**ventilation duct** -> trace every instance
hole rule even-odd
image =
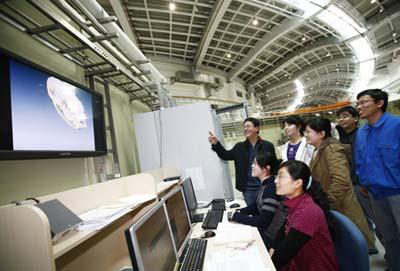
[[[144,54],[140,50],[129,38],[120,28],[115,22],[111,22],[102,25],[110,33],[117,33],[118,37],[113,40],[113,41],[126,56],[134,63],[142,63],[138,65],[142,71],[150,71],[151,73],[147,76],[158,82],[162,84],[167,83],[166,78],[157,70],[153,64],[149,63],[144,63],[142,62],[148,62],[148,60]],[[104,19],[110,17],[104,9],[98,4],[96,0],[88,0],[84,1],[80,1],[80,4],[86,8],[96,19]],[[62,0],[57,1],[62,2]]]

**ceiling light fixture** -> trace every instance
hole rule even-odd
[[[373,4],[377,1],[375,0],[371,0],[370,3]]]
[[[177,8],[176,7],[175,3],[171,1],[169,4],[169,8],[172,12],[173,11]]]
[[[233,56],[229,53],[228,52],[226,56],[228,57],[226,58],[231,58]]]
[[[258,25],[258,21],[255,17],[252,22],[252,23],[254,26]]]
[[[304,35],[301,40],[304,42],[305,40],[306,42],[306,37]]]
[[[332,55],[329,53],[326,54],[327,58],[328,57]]]

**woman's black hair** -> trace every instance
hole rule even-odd
[[[270,152],[266,152],[262,151],[259,150],[255,157],[255,159],[260,168],[265,168],[268,166],[270,166],[270,173],[271,175],[275,175],[276,174],[277,162],[276,158]]]
[[[326,194],[323,190],[320,182],[313,179],[309,167],[304,162],[295,160],[290,160],[282,163],[279,168],[286,168],[292,179],[295,180],[301,179],[303,182],[302,187],[304,192],[310,195],[313,199],[316,204],[320,206],[323,211],[328,222],[328,225],[332,225],[331,220],[331,216],[329,212],[331,209],[330,204],[328,198]]]
[[[292,115],[294,116],[290,116],[284,119],[284,123],[293,124],[299,129],[300,135],[304,136],[304,122],[302,118],[296,115]]]
[[[273,161],[271,153],[267,152],[258,152],[255,157],[255,159],[260,168],[265,168],[268,166],[270,166],[272,169],[273,165],[274,161]]]
[[[312,119],[307,122],[306,126],[310,127],[313,130],[317,132],[325,132],[324,139],[325,139],[332,136],[331,133],[331,124],[330,120],[321,117],[317,117]]]

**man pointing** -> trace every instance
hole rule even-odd
[[[255,202],[260,185],[260,181],[256,178],[251,176],[251,167],[255,157],[258,152],[267,152],[271,153],[276,163],[276,155],[274,147],[271,142],[263,140],[259,137],[260,123],[258,119],[252,118],[246,118],[243,123],[244,134],[247,140],[238,143],[230,150],[226,150],[219,141],[217,137],[213,133],[209,131],[209,141],[212,145],[212,148],[222,160],[233,160],[235,165],[236,177],[236,189],[242,192],[246,204],[249,205]]]

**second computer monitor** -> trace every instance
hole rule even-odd
[[[188,209],[191,217],[193,217],[194,214],[197,208],[197,201],[193,185],[192,181],[190,177],[187,177],[182,183],[183,191],[184,193],[187,206]]]
[[[146,271],[151,270],[170,271],[174,270],[177,261],[177,257],[166,214],[163,201],[161,201],[148,212],[137,222],[125,230],[125,234],[134,271]]]
[[[165,205],[169,220],[177,253],[180,255],[191,233],[191,225],[189,215],[186,207],[183,192],[181,187],[172,191],[163,198],[165,201]]]

